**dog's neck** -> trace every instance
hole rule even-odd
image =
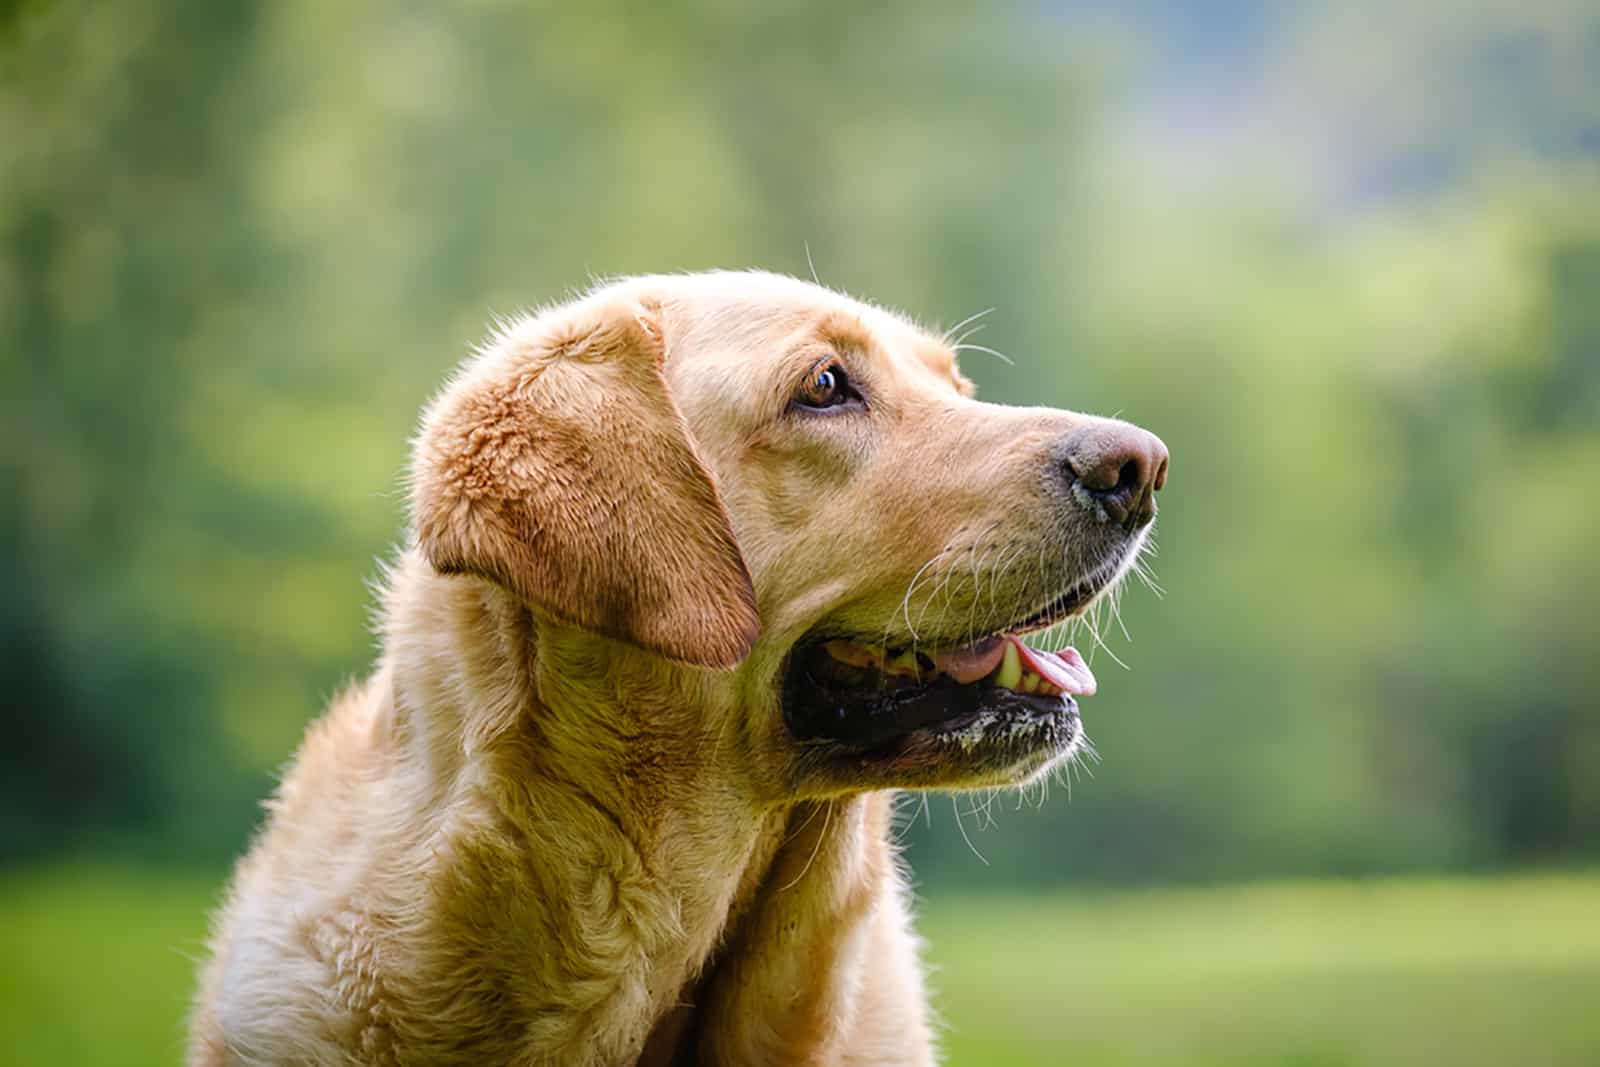
[[[521,603],[488,583],[436,576],[412,556],[397,570],[386,636],[393,649],[396,720],[413,762],[424,766],[432,805],[444,812],[460,790],[490,791],[504,826],[440,826],[439,859],[481,854],[483,837],[504,853],[494,861],[513,866],[541,857],[533,886],[481,884],[441,869],[433,875],[452,887],[472,885],[454,909],[463,925],[512,914],[520,924],[584,932],[530,969],[529,997],[549,996],[548,1038],[607,1049],[624,1062],[645,1052],[663,1064],[693,1045],[696,1011],[761,1011],[750,999],[777,992],[795,1002],[782,1010],[803,1018],[794,1042],[828,1038],[815,1030],[817,998],[830,1003],[839,991],[806,988],[819,962],[814,955],[854,943],[838,933],[867,910],[892,861],[887,842],[888,798],[883,795],[794,804],[761,804],[744,765],[733,709],[711,704],[736,697],[700,672],[678,670],[646,656],[605,655],[606,646],[555,627],[541,628]],[[808,932],[776,917],[803,902]],[[517,893],[516,907],[487,896]],[[781,1017],[764,1021],[782,1032]]]

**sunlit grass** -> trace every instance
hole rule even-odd
[[[930,895],[921,908],[950,1064],[967,1067],[1057,1063],[1139,1065],[1592,1064],[1600,1055],[1600,876],[1549,876],[1479,880],[1293,884],[1211,889],[1060,892],[1046,896]],[[183,1017],[216,883],[206,878],[78,867],[10,877],[0,889],[0,1043],[6,1063],[142,1065],[180,1062]]]
[[[18,1065],[169,1065],[183,1062],[183,1026],[196,958],[201,955],[208,910],[218,887],[208,879],[89,867],[75,867],[6,878],[0,885],[0,1050],[0,1061]]]
[[[921,919],[948,1028],[945,1044],[951,1064],[1508,1064],[1593,1064],[1600,1057],[1600,877],[1543,877],[1486,880],[1294,884],[1195,890],[1100,891],[1039,897],[932,898]]]

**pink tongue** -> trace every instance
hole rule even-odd
[[[1097,688],[1096,679],[1076,648],[1068,647],[1058,652],[1047,652],[1033,649],[1011,635],[1006,635],[1006,639],[1016,646],[1023,663],[1030,669],[1066,693],[1077,695],[1093,695]]]
[[[979,680],[994,672],[1004,655],[1005,639],[996,636],[966,647],[938,654],[936,658],[936,668],[960,684],[968,684]]]
[[[1093,695],[1097,687],[1093,674],[1077,650],[1070,647],[1059,652],[1047,652],[1030,648],[1014,635],[1008,634],[989,638],[972,646],[938,654],[936,664],[938,669],[960,684],[968,684],[989,676],[999,667],[1008,642],[1016,647],[1021,661],[1027,668],[1067,693],[1077,695]]]

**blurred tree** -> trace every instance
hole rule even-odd
[[[935,800],[911,837],[926,878],[1129,879],[1412,869],[1592,858],[1600,844],[1600,728],[1593,699],[1600,451],[1600,198],[1596,15],[1581,5],[1419,5],[1404,12],[1408,33],[1379,33],[1376,9],[1138,4],[1119,14],[1123,45],[1074,3],[970,11],[910,4],[483,4],[460,10],[374,3],[109,6],[70,1],[9,9],[0,46],[0,568],[0,670],[12,739],[0,755],[0,857],[119,838],[142,850],[211,861],[239,847],[270,777],[334,687],[369,661],[364,581],[403,523],[398,477],[417,408],[495,314],[561,295],[596,273],[757,265],[806,274],[946,324],[994,305],[980,342],[1018,357],[1016,369],[975,351],[965,361],[989,398],[1122,413],[1163,433],[1176,457],[1154,566],[1167,597],[1129,589],[1118,626],[1103,616],[1094,650],[1104,689],[1084,710],[1106,762],[1064,802],[1003,818],[1005,833],[975,834],[998,804]],[[1155,123],[1138,112],[1140,50],[1213,55],[1152,92],[1184,104]],[[1190,180],[1199,135],[1226,147],[1210,181]],[[1254,105],[1219,114],[1220,85]],[[967,852],[964,830],[999,872]]]

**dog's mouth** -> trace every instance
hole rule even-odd
[[[923,730],[933,735],[955,736],[987,719],[993,725],[1058,724],[1077,719],[1076,696],[1092,695],[1097,687],[1093,674],[1075,648],[1052,652],[1031,647],[1016,632],[1006,631],[968,645],[928,651],[896,650],[848,639],[820,642],[800,651],[790,665],[785,681],[784,710],[790,733],[801,742],[830,742],[864,750],[880,747]]]
[[[1039,766],[1039,757],[1068,752],[1080,733],[1076,697],[1093,695],[1097,681],[1076,648],[1049,651],[1029,645],[1023,637],[1075,614],[1102,590],[1107,581],[1098,576],[1084,581],[1017,622],[970,643],[921,643],[900,647],[825,632],[792,652],[783,680],[782,703],[787,730],[796,741],[865,760],[911,761],[923,766],[956,760],[992,764],[993,768]]]

